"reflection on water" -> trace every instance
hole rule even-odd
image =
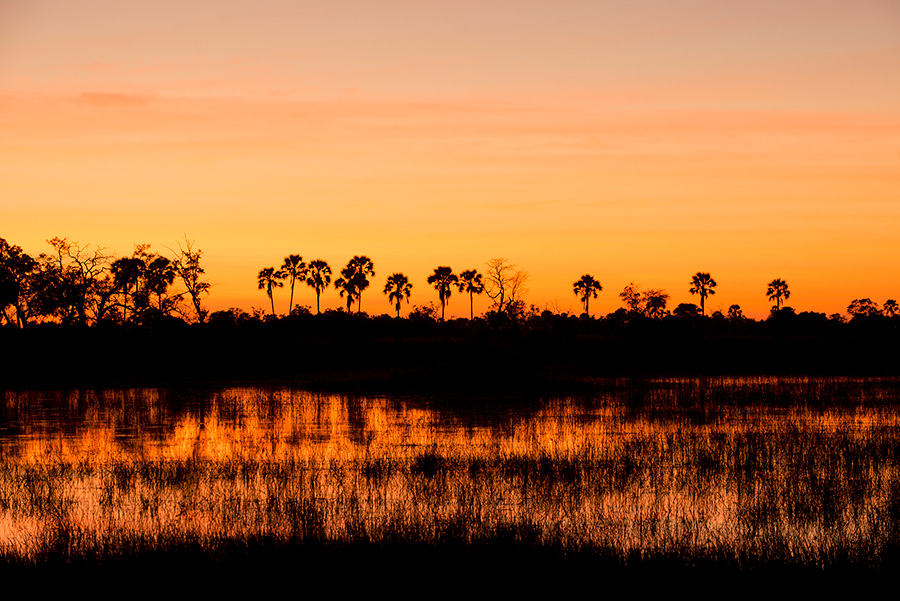
[[[873,557],[900,534],[900,438],[896,381],[739,379],[621,384],[591,398],[509,399],[424,399],[319,395],[287,388],[247,387],[203,392],[148,389],[56,392],[5,392],[0,414],[0,548],[4,554],[34,556],[55,547],[106,548],[117,540],[162,541],[187,537],[212,544],[225,539],[264,536],[293,541],[479,541],[505,538],[564,547],[648,551],[751,555],[777,551],[814,563],[839,554]]]

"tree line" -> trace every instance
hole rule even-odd
[[[187,239],[174,250],[169,249],[169,256],[152,252],[149,244],[137,245],[131,256],[116,258],[101,247],[89,244],[83,245],[59,237],[47,241],[52,250],[33,257],[0,237],[0,318],[23,329],[29,322],[50,320],[66,325],[83,325],[107,323],[147,323],[166,318],[203,322],[209,312],[203,306],[203,297],[209,293],[211,285],[207,280],[201,262],[203,251],[194,248],[194,243]]]
[[[59,237],[47,241],[52,250],[33,257],[0,237],[0,319],[23,329],[29,322],[54,321],[65,325],[144,324],[170,319],[204,323],[210,315],[202,304],[211,287],[201,263],[203,253],[187,237],[166,255],[153,252],[148,244],[137,245],[131,256],[116,258],[98,245],[82,245]],[[492,301],[488,312],[513,322],[547,312],[525,304],[528,274],[502,257],[486,261],[484,273],[475,268],[456,273],[450,266],[437,266],[425,281],[436,291],[440,314],[432,302],[411,309],[409,316],[445,321],[447,307],[454,291],[469,297],[470,320],[474,320],[474,296],[485,293]],[[289,254],[278,267],[265,267],[257,273],[257,285],[268,297],[271,318],[277,318],[275,291],[284,287],[288,293],[288,316],[309,313],[309,308],[294,303],[296,286],[305,284],[316,291],[316,314],[321,314],[321,297],[331,286],[346,303],[346,313],[362,314],[362,297],[375,275],[374,261],[365,255],[353,256],[335,279],[328,262],[319,258],[306,263],[299,254]],[[698,272],[691,277],[688,290],[700,303],[682,303],[670,311],[667,304],[671,296],[663,289],[643,289],[631,282],[618,295],[624,307],[606,317],[642,317],[651,319],[707,317],[706,300],[716,293],[717,283],[710,273]],[[398,272],[387,277],[382,291],[398,319],[404,302],[409,305],[414,285],[407,275]],[[847,312],[852,318],[899,317],[898,301],[888,298],[881,307],[869,298],[859,298],[848,304]],[[571,288],[584,307],[582,317],[591,317],[590,302],[604,290],[599,280],[586,273]],[[767,284],[765,295],[773,303],[772,314],[790,314],[795,311],[784,304],[792,294],[786,281],[778,277]],[[725,314],[715,310],[709,317],[734,321],[746,319],[740,306],[733,303]],[[844,321],[842,314],[832,314],[829,320]],[[242,313],[237,308],[222,313]]]
[[[493,300],[491,310],[516,315],[524,310],[524,284],[529,276],[502,257],[487,262],[486,275],[475,269],[467,269],[456,275],[449,266],[438,266],[426,280],[438,293],[442,322],[445,318],[446,309],[454,289],[469,296],[470,306],[470,319],[474,319],[474,296],[485,293]],[[276,316],[274,291],[288,284],[290,291],[287,314],[299,313],[304,308],[293,303],[295,284],[302,281],[316,291],[316,314],[321,313],[320,296],[332,283],[332,270],[326,261],[318,259],[306,264],[300,255],[292,254],[285,258],[280,268],[268,267],[261,269],[257,276],[258,289],[265,291],[268,298],[272,317]],[[334,280],[333,285],[341,298],[346,298],[346,311],[351,312],[355,303],[357,313],[361,313],[361,295],[370,285],[369,277],[375,277],[374,262],[368,256],[358,255],[351,258],[341,272],[341,277]],[[403,301],[409,303],[412,293],[413,284],[407,275],[398,272],[388,276],[383,291],[399,319]]]

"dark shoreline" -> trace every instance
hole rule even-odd
[[[477,321],[415,324],[347,315],[325,319],[310,316],[263,323],[223,326],[174,322],[139,328],[68,328],[46,323],[21,330],[0,327],[0,388],[33,388],[112,387],[270,382],[279,381],[322,391],[383,393],[408,392],[488,393],[582,389],[596,379],[620,377],[779,375],[849,376],[900,376],[900,329],[893,327],[855,327],[851,323],[819,330],[752,322],[735,332],[733,325],[699,321],[689,328],[678,321],[656,323],[649,320],[613,325],[597,320],[558,320],[543,327],[491,328]]]

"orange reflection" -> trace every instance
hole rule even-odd
[[[882,405],[856,401],[890,398],[890,387],[848,385],[855,404],[816,410],[803,403],[774,409],[766,405],[701,406],[683,396],[701,394],[691,381],[673,381],[641,393],[648,410],[636,411],[617,390],[593,402],[567,398],[547,400],[537,409],[483,422],[418,401],[311,394],[286,388],[234,388],[212,393],[204,407],[175,412],[168,405],[165,393],[155,390],[84,392],[59,397],[80,420],[66,425],[31,422],[18,437],[3,440],[3,468],[0,472],[0,548],[25,557],[39,552],[59,528],[78,531],[87,542],[134,536],[149,540],[186,535],[209,541],[264,535],[286,540],[441,540],[451,533],[466,540],[482,540],[510,530],[540,543],[636,550],[729,548],[746,553],[773,540],[786,541],[801,554],[824,553],[825,544],[874,545],[897,477],[887,459],[900,431],[900,418]],[[721,380],[719,393],[756,395],[788,388],[802,397],[838,389],[790,381]],[[37,393],[5,393],[7,411],[35,406]]]

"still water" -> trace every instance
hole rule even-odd
[[[126,544],[165,545],[167,540],[196,540],[213,547],[222,541],[258,537],[289,541],[347,541],[476,542],[502,539],[574,549],[599,548],[623,553],[665,552],[742,556],[776,552],[813,564],[838,555],[877,558],[883,549],[900,540],[900,384],[894,380],[742,378],[706,380],[610,381],[588,397],[516,398],[425,398],[318,394],[288,387],[259,386],[210,389],[151,389],[2,392],[0,412],[0,554],[32,558],[61,546],[82,554]]]

